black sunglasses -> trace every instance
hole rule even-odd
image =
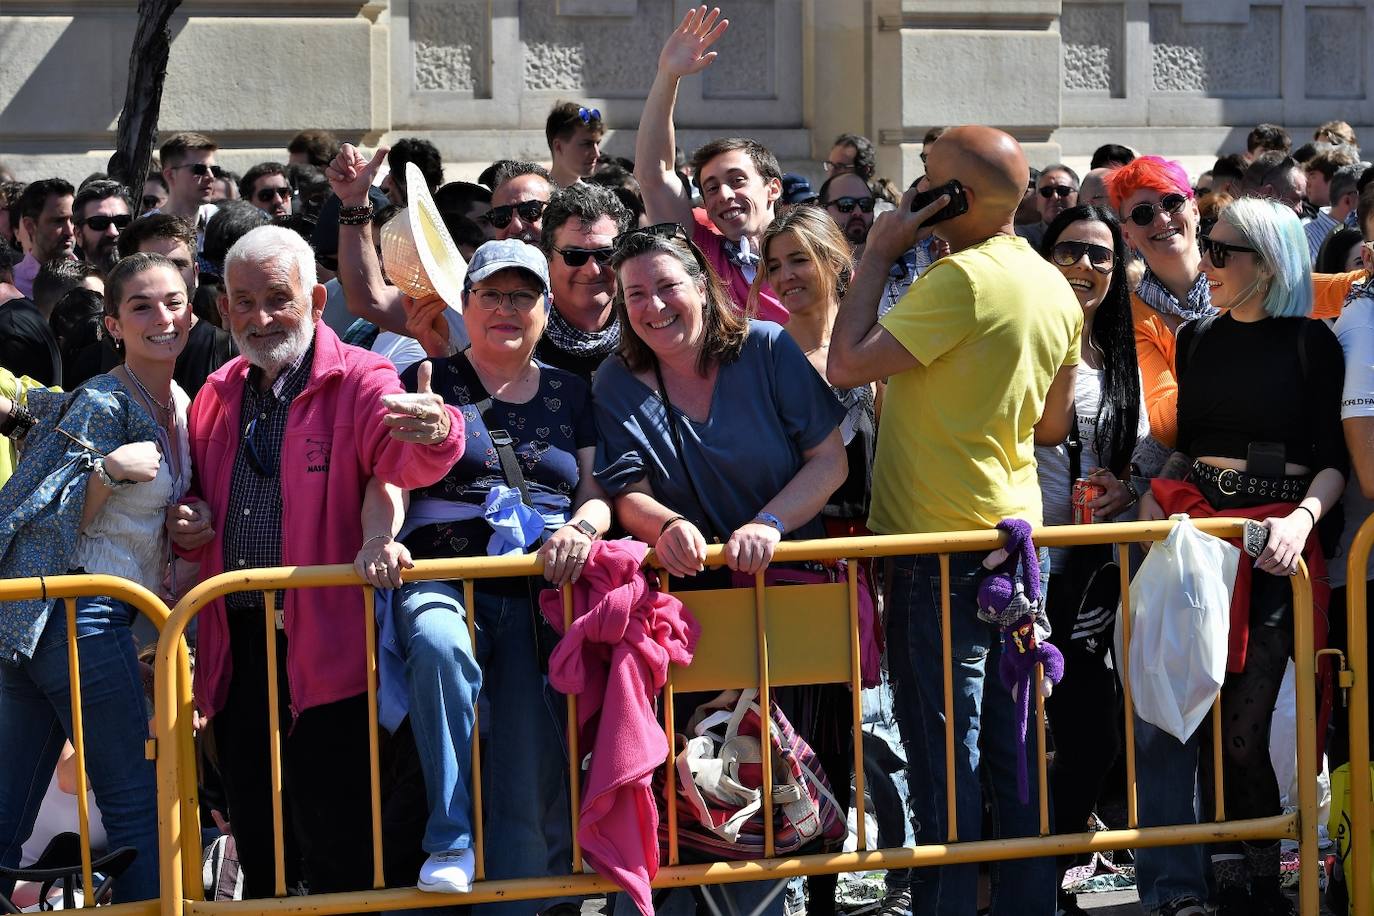
[[[830,201],[825,206],[833,207],[841,213],[846,214],[853,212],[856,206],[864,213],[873,213],[876,201],[873,197],[860,197],[843,196]]]
[[[561,256],[564,263],[571,268],[578,268],[583,266],[594,257],[598,264],[605,265],[609,262],[614,253],[614,248],[606,247],[593,249],[580,247],[559,248],[554,245],[553,250]]]
[[[1187,199],[1183,194],[1171,193],[1163,196],[1158,203],[1141,203],[1130,210],[1128,217],[1134,224],[1140,227],[1149,226],[1154,220],[1156,214],[1161,212],[1171,215],[1175,215],[1181,211]]]
[[[1066,198],[1071,194],[1076,193],[1076,189],[1065,185],[1050,185],[1038,188],[1039,195],[1043,198],[1048,199],[1054,196],[1061,198]]]
[[[152,195],[144,195],[141,200],[142,206],[144,210],[150,210],[159,207],[162,201],[162,198]]]
[[[209,176],[217,178],[223,177],[223,172],[221,168],[217,166],[212,166],[205,163],[193,163],[191,164],[185,164],[169,167],[173,171],[181,169],[189,169],[194,176],[201,177],[205,177]]]
[[[677,222],[667,222],[640,228],[631,229],[615,237],[612,243],[614,260],[620,262],[631,256],[643,252],[633,250],[637,241],[660,239],[666,240],[681,239],[691,251],[702,271],[706,272],[708,266],[704,255],[684,228]]]
[[[112,224],[117,230],[122,231],[127,228],[134,218],[130,214],[107,215],[98,214],[88,217],[78,224],[87,227],[97,232],[105,232]]]
[[[272,203],[276,198],[280,197],[285,200],[290,200],[294,195],[293,190],[289,187],[266,187],[258,190],[255,194],[256,200],[260,203]]]
[[[530,200],[516,204],[493,207],[486,212],[485,217],[488,222],[497,229],[504,228],[510,224],[514,214],[518,214],[524,223],[532,223],[539,220],[547,205],[547,201]]]
[[[1202,253],[1209,257],[1213,264],[1218,268],[1225,268],[1231,252],[1245,252],[1257,254],[1257,250],[1252,247],[1230,244],[1215,240],[1206,235],[1200,235],[1198,239],[1199,247]]]
[[[251,419],[245,430],[244,436],[245,448],[245,456],[252,470],[262,477],[275,477],[277,472],[275,462],[269,459],[264,461],[264,454],[259,451],[256,441],[256,430],[261,414]]]
[[[1097,244],[1066,240],[1055,243],[1051,251],[1051,261],[1059,267],[1069,267],[1078,263],[1086,252],[1091,268],[1103,274],[1111,273],[1115,263],[1115,257],[1112,249]]]

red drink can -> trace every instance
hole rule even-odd
[[[1071,500],[1072,519],[1074,524],[1091,524],[1095,521],[1093,515],[1094,511],[1089,504],[1106,493],[1105,486],[1095,483],[1090,478],[1077,478],[1073,485]]]

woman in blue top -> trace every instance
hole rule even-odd
[[[703,572],[707,541],[724,541],[728,568],[751,575],[768,566],[779,539],[824,537],[820,511],[846,477],[847,461],[839,427],[846,411],[794,341],[777,324],[743,319],[700,253],[675,224],[628,232],[618,238],[611,262],[618,272],[619,292],[616,303],[622,329],[621,353],[605,362],[594,379],[598,442],[595,475],[615,501],[618,522],[635,537],[652,545],[670,575],[694,577]],[[730,886],[740,911],[752,911],[773,889],[771,882]],[[691,895],[674,891],[656,911],[661,914],[690,910]],[[620,899],[616,912],[632,912],[627,899]],[[770,905],[771,912],[782,912],[781,894]]]
[[[191,313],[181,272],[161,254],[137,254],[121,260],[108,275],[103,324],[125,357],[122,365],[87,382],[68,396],[35,389],[27,398],[38,423],[27,434],[16,471],[0,492],[0,578],[82,572],[123,577],[159,594],[170,569],[164,514],[188,489],[191,469],[186,429],[187,396],[172,379],[176,359],[186,345]],[[78,598],[76,612],[86,767],[105,824],[110,849],[133,846],[137,857],[114,884],[115,903],[158,897],[158,857],[155,770],[143,751],[149,721],[131,626],[136,610],[116,598]],[[67,649],[70,638],[63,601],[0,602],[0,737],[0,865],[14,868],[33,827],[44,792],[72,726]]]

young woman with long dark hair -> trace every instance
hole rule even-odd
[[[1084,311],[1080,364],[1075,382],[1075,421],[1066,443],[1035,448],[1046,525],[1068,524],[1072,521],[1071,496],[1076,478],[1088,478],[1104,490],[1090,505],[1096,521],[1112,520],[1132,511],[1138,499],[1139,474],[1132,460],[1139,448],[1148,449],[1149,426],[1136,354],[1129,283],[1124,267],[1126,251],[1119,224],[1111,210],[1082,204],[1060,213],[1046,229],[1040,252],[1060,270],[1073,289]],[[1061,832],[1083,832],[1121,744],[1115,712],[1102,722],[1103,705],[1115,710],[1118,694],[1116,673],[1108,663],[1120,577],[1109,544],[1052,549],[1047,606],[1055,642],[1066,657],[1065,676],[1046,703],[1057,751],[1049,775],[1057,828]],[[1075,902],[1060,891],[1060,912],[1080,912]],[[1068,857],[1060,859],[1061,874],[1073,861]]]

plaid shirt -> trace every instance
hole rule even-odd
[[[291,403],[305,388],[313,364],[314,344],[296,362],[284,369],[268,391],[260,392],[257,385],[263,374],[259,367],[251,367],[244,382],[245,391],[240,417],[240,439],[233,467],[223,546],[225,570],[270,567],[281,565],[282,502],[280,474],[280,456]],[[226,608],[232,611],[262,609],[261,592],[236,592],[225,598]],[[279,628],[285,595],[279,590],[276,597]],[[252,430],[251,451],[262,467],[257,467],[250,456],[249,427],[255,423]]]
[[[1186,303],[1181,303],[1147,265],[1143,276],[1136,290],[1137,295],[1150,307],[1163,314],[1177,316],[1189,320],[1194,320],[1216,314],[1217,310],[1210,304],[1210,291],[1205,274],[1199,273],[1188,292]]]

